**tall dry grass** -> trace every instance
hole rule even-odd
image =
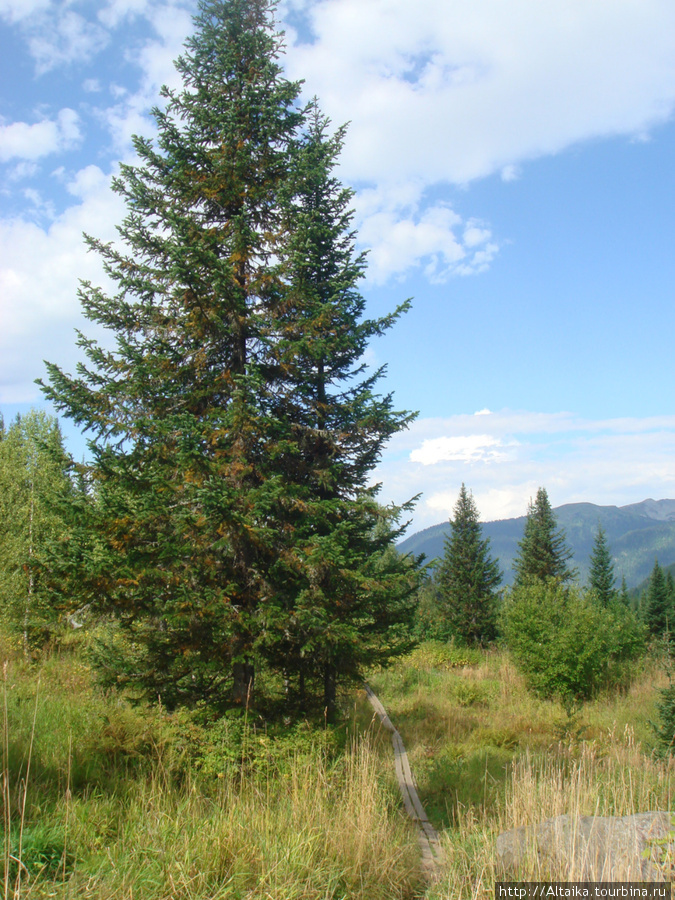
[[[296,755],[252,768],[226,766],[216,774],[186,764],[175,769],[176,749],[145,738],[145,732],[158,733],[150,711],[124,709],[119,698],[103,698],[92,689],[78,661],[52,660],[40,694],[36,697],[36,672],[20,664],[12,665],[6,685],[3,790],[6,856],[0,898],[115,900],[357,900],[411,900],[420,893],[421,877],[417,837],[389,786],[383,783],[380,760],[368,735],[353,741],[341,754],[329,749],[326,741],[306,737]]]
[[[568,720],[559,705],[533,697],[504,654],[490,654],[479,665],[463,668],[406,670],[380,676],[380,695],[418,763],[416,774],[432,811],[435,807],[447,827],[441,835],[446,861],[441,880],[426,893],[427,900],[485,900],[494,897],[494,882],[515,877],[501,870],[494,845],[499,834],[521,826],[531,826],[557,816],[619,816],[654,810],[673,810],[673,764],[656,760],[651,753],[649,720],[653,718],[656,687],[665,683],[658,666],[644,666],[629,690],[601,697],[585,706],[576,721]],[[531,840],[519,877],[525,880],[575,880],[577,857],[559,858],[555,865],[539,856]],[[462,782],[461,789],[447,792],[448,776],[453,784]],[[500,774],[496,779],[489,764],[496,758]],[[471,792],[465,783],[472,778],[477,782]],[[449,760],[445,770],[439,761]],[[441,814],[444,802],[449,814]],[[504,740],[513,735],[512,745]]]
[[[645,754],[635,741],[629,728],[621,736],[611,735],[611,746],[594,742],[559,747],[547,757],[526,754],[514,762],[504,791],[495,807],[489,811],[474,807],[462,811],[456,830],[444,833],[447,867],[442,880],[429,895],[429,900],[463,900],[494,897],[494,881],[513,879],[513,873],[505,873],[500,867],[495,848],[496,835],[516,827],[532,825],[565,813],[573,817],[585,815],[620,816],[646,811],[672,809],[672,765],[656,761]],[[579,880],[573,855],[552,871],[550,863],[540,858],[532,841],[528,847],[520,878],[531,881],[558,879],[568,881]],[[612,872],[612,880],[621,880],[621,872]]]
[[[284,777],[243,781],[223,778],[214,797],[206,799],[195,782],[189,781],[180,792],[167,792],[163,780],[153,780],[116,804],[106,797],[90,797],[72,802],[70,812],[70,833],[84,864],[50,896],[123,900],[196,900],[200,898],[240,898],[244,900],[314,900],[347,897],[360,900],[413,897],[420,880],[417,848],[406,823],[380,791],[376,758],[366,742],[356,745],[339,761],[330,765],[320,753],[307,756],[290,765]]]

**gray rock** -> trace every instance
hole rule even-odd
[[[671,859],[675,846],[675,815],[668,812],[649,812],[620,817],[580,816],[574,817],[565,815],[547,820],[537,825],[521,827],[498,835],[496,846],[497,860],[502,869],[509,874],[545,879],[549,877],[567,881],[659,881],[670,876],[663,861],[667,850]],[[530,863],[527,873],[522,868],[526,861]],[[646,849],[650,858],[642,858]]]

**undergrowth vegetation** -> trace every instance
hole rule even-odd
[[[68,653],[30,665],[17,658],[6,660],[2,685],[4,849],[2,897],[185,900],[228,898],[240,900],[312,900],[337,898],[412,898],[421,884],[415,833],[398,808],[396,794],[383,780],[378,759],[367,734],[357,738],[342,728],[323,728],[300,721],[266,725],[257,716],[244,713],[209,721],[204,711],[168,713],[159,706],[130,705],[121,695],[101,692],[92,682],[90,671],[77,653]]]
[[[659,661],[647,659],[635,666],[632,682],[623,689],[600,694],[572,715],[560,702],[536,697],[504,652],[468,650],[432,641],[421,646],[392,670],[374,673],[370,681],[404,739],[424,807],[440,833],[447,861],[440,881],[428,890],[427,900],[494,897],[494,881],[510,877],[498,867],[494,843],[501,832],[524,825],[532,825],[557,815],[623,815],[646,811],[672,809],[672,762],[657,759],[655,751],[658,690],[667,680]],[[574,880],[574,871],[550,872],[533,853],[522,880]]]
[[[504,877],[494,853],[498,833],[565,813],[618,815],[672,807],[671,763],[655,755],[659,691],[667,682],[664,670],[649,659],[636,668],[632,684],[621,690],[599,695],[571,717],[560,703],[536,697],[504,652],[462,648],[428,641],[390,670],[373,672],[370,681],[404,739],[425,809],[440,833],[446,861],[440,880],[429,887],[422,880],[417,837],[398,800],[389,735],[377,727],[363,693],[353,705],[347,723],[336,728],[302,718],[266,719],[253,710],[211,719],[206,709],[167,711],[159,705],[131,704],[122,693],[99,689],[80,650],[72,649],[31,664],[5,645],[1,691],[4,836],[2,874],[5,897],[122,900],[358,900],[484,898],[493,897],[494,881]],[[522,878],[571,880],[572,872],[550,872],[533,856]]]

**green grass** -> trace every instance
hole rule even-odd
[[[324,727],[299,719],[289,722],[234,714],[210,721],[204,711],[170,713],[157,706],[132,706],[120,694],[101,692],[79,653],[70,651],[28,666],[5,648],[8,663],[2,684],[4,806],[5,825],[4,860],[0,872],[10,896],[32,898],[132,900],[398,900],[492,897],[499,871],[493,850],[498,832],[567,812],[618,814],[671,806],[671,771],[651,756],[657,685],[665,683],[662,670],[648,662],[640,668],[630,689],[596,699],[571,722],[557,703],[534,697],[503,652],[481,653],[434,643],[422,646],[390,670],[372,673],[370,680],[406,743],[422,801],[440,833],[447,860],[441,881],[430,888],[422,883],[416,831],[403,814],[395,781],[390,737],[377,726],[363,692],[357,692],[349,729]],[[534,862],[522,876],[536,881],[551,876]]]
[[[641,811],[672,808],[672,768],[653,759],[654,734],[649,722],[655,718],[656,687],[665,685],[664,673],[655,661],[639,663],[630,688],[602,696],[584,706],[572,720],[558,703],[539,699],[529,692],[504,651],[477,653],[457,664],[456,650],[435,644],[422,646],[390,671],[373,672],[369,681],[404,739],[424,807],[440,832],[448,861],[441,881],[427,892],[428,900],[494,896],[494,881],[506,875],[498,869],[494,851],[495,837],[503,830],[539,822],[559,814],[622,815]],[[529,870],[519,873],[524,880],[545,880],[557,874],[546,872],[534,857]]]
[[[322,729],[305,722],[266,724],[256,717],[229,716],[213,722],[185,712],[170,714],[158,707],[133,707],[117,694],[97,690],[86,663],[75,653],[54,657],[32,667],[11,658],[0,689],[7,722],[3,742],[4,808],[6,841],[1,873],[3,896],[143,900],[201,900],[221,898],[248,900],[410,900],[420,892],[421,880],[417,839],[380,767],[379,759],[366,735],[357,741],[334,729]]]

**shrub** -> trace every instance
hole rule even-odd
[[[559,697],[569,712],[602,689],[617,686],[626,679],[628,663],[643,652],[645,644],[644,629],[631,611],[618,603],[612,603],[606,608],[575,588],[564,588],[556,579],[545,582],[532,581],[514,590],[503,605],[501,616],[501,629],[513,658],[536,693],[545,698]]]
[[[453,641],[446,643],[441,641],[427,640],[421,644],[405,658],[405,663],[416,669],[434,668],[443,669],[479,665],[482,661],[483,657],[479,649],[456,645]]]

